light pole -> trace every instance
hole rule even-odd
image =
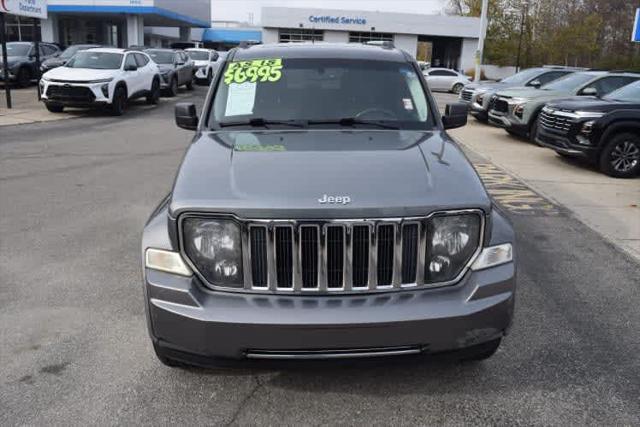
[[[480,66],[482,61],[484,45],[484,41],[486,34],[487,18],[488,0],[483,0],[482,5],[481,17],[480,26],[480,31],[478,44],[478,48],[476,52],[475,62],[475,66],[474,81],[477,82],[480,80],[481,68]]]

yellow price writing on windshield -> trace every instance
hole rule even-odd
[[[228,85],[232,83],[257,82],[276,82],[282,77],[282,59],[278,58],[276,59],[267,59],[233,62],[229,63],[224,75],[224,83]]]

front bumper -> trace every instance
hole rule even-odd
[[[39,84],[40,88],[42,101],[72,107],[98,107],[107,105],[111,103],[111,98],[114,88],[113,82],[93,83],[75,83],[71,84],[40,80]],[[106,96],[103,90],[103,86],[106,86]]]
[[[523,122],[519,119],[515,118],[512,114],[508,113],[501,113],[491,109],[488,113],[488,120],[489,124],[509,130],[511,132],[522,135],[527,135],[529,131],[529,127],[528,123]]]
[[[294,358],[301,353],[318,355],[342,353],[348,356],[362,356],[381,351],[403,349],[429,353],[462,349],[504,336],[510,326],[514,308],[515,268],[513,262],[486,270],[468,273],[458,285],[445,288],[375,294],[328,296],[298,296],[226,293],[207,290],[194,278],[186,278],[147,269],[145,282],[151,337],[156,344],[167,349],[206,358]]]
[[[585,158],[589,159],[597,156],[598,148],[595,146],[591,146],[581,145],[572,141],[571,137],[568,135],[562,135],[548,130],[541,126],[538,131],[536,138],[536,142],[543,146],[550,148],[560,153],[570,156]]]
[[[469,110],[471,115],[475,117],[477,119],[483,121],[487,121],[488,119],[488,113],[486,109],[481,105],[477,102],[472,102],[474,103],[470,103]]]

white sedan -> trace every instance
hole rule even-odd
[[[423,73],[430,89],[433,91],[445,91],[452,92],[456,94],[460,93],[463,87],[472,81],[465,75],[454,70],[443,68],[427,68]]]

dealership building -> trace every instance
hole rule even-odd
[[[454,69],[468,69],[474,66],[480,28],[480,19],[472,17],[358,11],[277,7],[263,7],[261,15],[262,43],[317,41],[345,43],[349,42],[390,41],[397,47],[403,49],[418,59],[431,62],[432,66],[442,66]]]
[[[42,41],[59,43],[66,46],[81,43],[93,43],[123,47],[135,45],[167,45],[173,41],[189,42],[195,40],[200,41],[202,30],[192,32],[192,29],[209,28],[211,24],[211,0],[47,0],[48,18],[36,22],[34,27],[34,20],[10,16],[7,23],[8,40],[32,40],[34,31],[40,35]]]

